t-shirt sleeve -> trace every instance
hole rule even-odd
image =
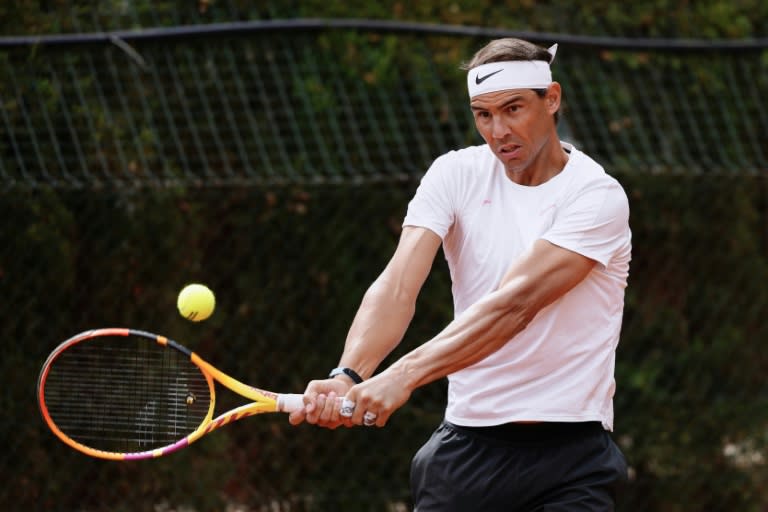
[[[453,192],[456,188],[452,186],[454,170],[448,155],[443,155],[435,160],[423,177],[414,196],[409,203],[403,226],[424,227],[436,233],[442,240],[447,235],[454,221],[454,206],[455,200]]]
[[[627,196],[618,182],[610,177],[590,184],[576,194],[572,200],[559,208],[552,226],[542,237],[554,244],[581,254],[596,261],[606,267],[616,252],[626,245],[629,234],[629,208]]]

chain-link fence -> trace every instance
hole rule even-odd
[[[238,379],[269,389],[296,392],[334,366],[359,300],[394,248],[408,199],[431,160],[446,150],[479,142],[469,114],[460,62],[487,41],[489,34],[306,23],[292,23],[252,23],[42,39],[6,39],[0,58],[0,206],[5,222],[0,249],[0,281],[4,290],[1,435],[7,449],[0,458],[0,501],[7,510],[409,510],[408,469],[410,458],[441,418],[445,392],[442,382],[420,389],[385,429],[322,430],[308,426],[292,428],[283,417],[252,418],[233,424],[170,457],[135,464],[93,461],[59,443],[40,421],[34,396],[37,373],[48,352],[63,339],[92,326],[129,326],[177,338]],[[621,510],[763,510],[768,506],[766,454],[768,415],[767,357],[768,255],[768,53],[758,45],[641,48],[613,41],[564,38],[553,71],[566,93],[561,135],[605,165],[624,185],[631,200],[634,249],[623,334],[617,357],[616,437],[630,460],[632,478],[621,496]],[[399,354],[436,334],[451,318],[450,288],[445,264],[439,257]],[[217,311],[209,321],[193,325],[175,313],[175,293],[190,280],[208,283],[217,294]]]

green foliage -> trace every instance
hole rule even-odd
[[[715,510],[725,506],[758,511],[767,498],[749,483],[766,476],[766,466],[746,463],[726,454],[728,446],[746,444],[752,453],[763,453],[766,448],[765,427],[768,422],[768,398],[762,376],[768,362],[761,347],[767,333],[762,310],[768,302],[768,291],[764,285],[768,270],[764,239],[759,236],[765,224],[765,179],[729,179],[690,176],[645,178],[634,175],[622,176],[631,198],[634,253],[623,336],[617,357],[617,429],[636,472],[636,484],[627,497],[630,502],[644,497],[650,510]]]
[[[45,430],[28,398],[39,365],[54,344],[84,328],[120,324],[156,331],[178,339],[240,379],[271,389],[300,390],[308,379],[324,375],[336,362],[347,328],[365,288],[382,269],[396,242],[399,223],[413,187],[338,186],[301,188],[116,191],[99,194],[37,192],[3,197],[4,217],[17,219],[17,229],[6,234],[3,267],[4,287],[20,308],[3,329],[5,339],[25,340],[3,358],[3,372],[17,384],[5,391],[4,408],[33,427],[20,435],[7,423],[3,434],[26,460],[23,478],[6,474],[24,490],[15,503],[93,504],[146,506],[163,502],[213,510],[227,503],[263,503],[272,499],[290,499],[299,510],[326,510],[331,503],[339,505],[338,482],[345,479],[355,498],[375,502],[407,499],[408,460],[439,420],[444,400],[442,383],[419,390],[387,429],[328,432],[308,427],[293,429],[281,418],[250,419],[223,429],[193,448],[163,460],[133,465],[102,463],[71,453]],[[768,360],[763,356],[765,287],[768,265],[758,237],[765,215],[765,179],[749,178],[662,177],[636,174],[620,176],[631,198],[634,251],[624,331],[618,353],[616,411],[616,433],[635,475],[622,498],[628,510],[708,510],[731,506],[753,511],[768,500],[758,484],[766,477],[764,465],[748,462],[767,448],[768,401],[763,376]],[[394,357],[430,337],[452,318],[445,262],[439,260],[418,304],[415,321]],[[188,281],[206,281],[217,293],[217,313],[203,325],[187,322],[175,312],[175,294]],[[377,475],[377,487],[348,478],[350,474]],[[94,479],[115,484],[96,488],[85,484]],[[67,472],[51,473],[51,467],[67,467]],[[220,406],[235,405],[230,396]]]
[[[42,360],[57,343],[83,329],[116,324],[173,336],[239,379],[270,389],[296,391],[334,366],[361,295],[387,262],[418,176],[439,152],[478,140],[466,117],[463,75],[456,67],[484,42],[471,38],[341,31],[145,44],[138,49],[151,65],[144,71],[117,48],[25,49],[0,53],[0,173],[6,186],[0,194],[0,214],[7,224],[0,234],[0,282],[5,293],[0,369],[5,381],[0,403],[10,420],[0,423],[7,450],[0,462],[0,503],[9,509],[92,510],[160,510],[183,506],[203,511],[238,505],[286,510],[393,510],[395,502],[407,503],[409,459],[442,417],[445,382],[419,389],[386,429],[338,431],[290,427],[283,417],[255,418],[228,427],[170,458],[133,465],[92,461],[63,447],[42,425],[32,394]],[[764,510],[767,506],[768,403],[765,308],[768,303],[768,185],[765,174],[767,51],[728,56],[616,51],[579,52],[574,49],[559,54],[555,72],[566,92],[565,126],[579,145],[619,177],[631,198],[634,250],[623,334],[617,358],[616,435],[632,466],[632,478],[622,495],[622,510]],[[250,2],[244,0],[59,2],[22,0],[0,4],[2,35],[67,33],[260,19],[346,17],[430,22],[576,34],[693,38],[756,38],[768,34],[768,3],[759,0],[690,2],[651,0],[629,3],[515,2],[360,2],[322,1]],[[450,284],[444,260],[440,257],[418,303],[416,319],[392,359],[437,333],[451,318]],[[208,283],[217,294],[217,313],[203,324],[188,323],[175,312],[176,293],[191,280]]]
[[[679,2],[667,0],[645,0],[626,3],[610,2],[582,2],[577,5],[567,0],[496,2],[489,0],[471,0],[459,2],[406,2],[402,0],[388,0],[373,2],[362,0],[349,1],[305,0],[251,2],[243,0],[149,1],[100,0],[96,2],[81,0],[40,2],[32,0],[21,0],[0,5],[0,34],[34,34],[125,29],[144,27],[262,19],[319,18],[363,18],[494,27],[515,30],[638,37],[656,37],[721,39],[761,37],[768,33],[768,5],[762,0]]]

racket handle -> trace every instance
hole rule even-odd
[[[278,403],[278,411],[282,412],[289,413],[300,410],[304,408],[303,395],[301,394],[280,394],[277,399]]]

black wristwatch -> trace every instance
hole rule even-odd
[[[353,370],[349,368],[345,367],[337,367],[332,370],[327,377],[332,378],[338,375],[343,374],[347,376],[356,384],[363,382],[363,378],[357,373]]]

